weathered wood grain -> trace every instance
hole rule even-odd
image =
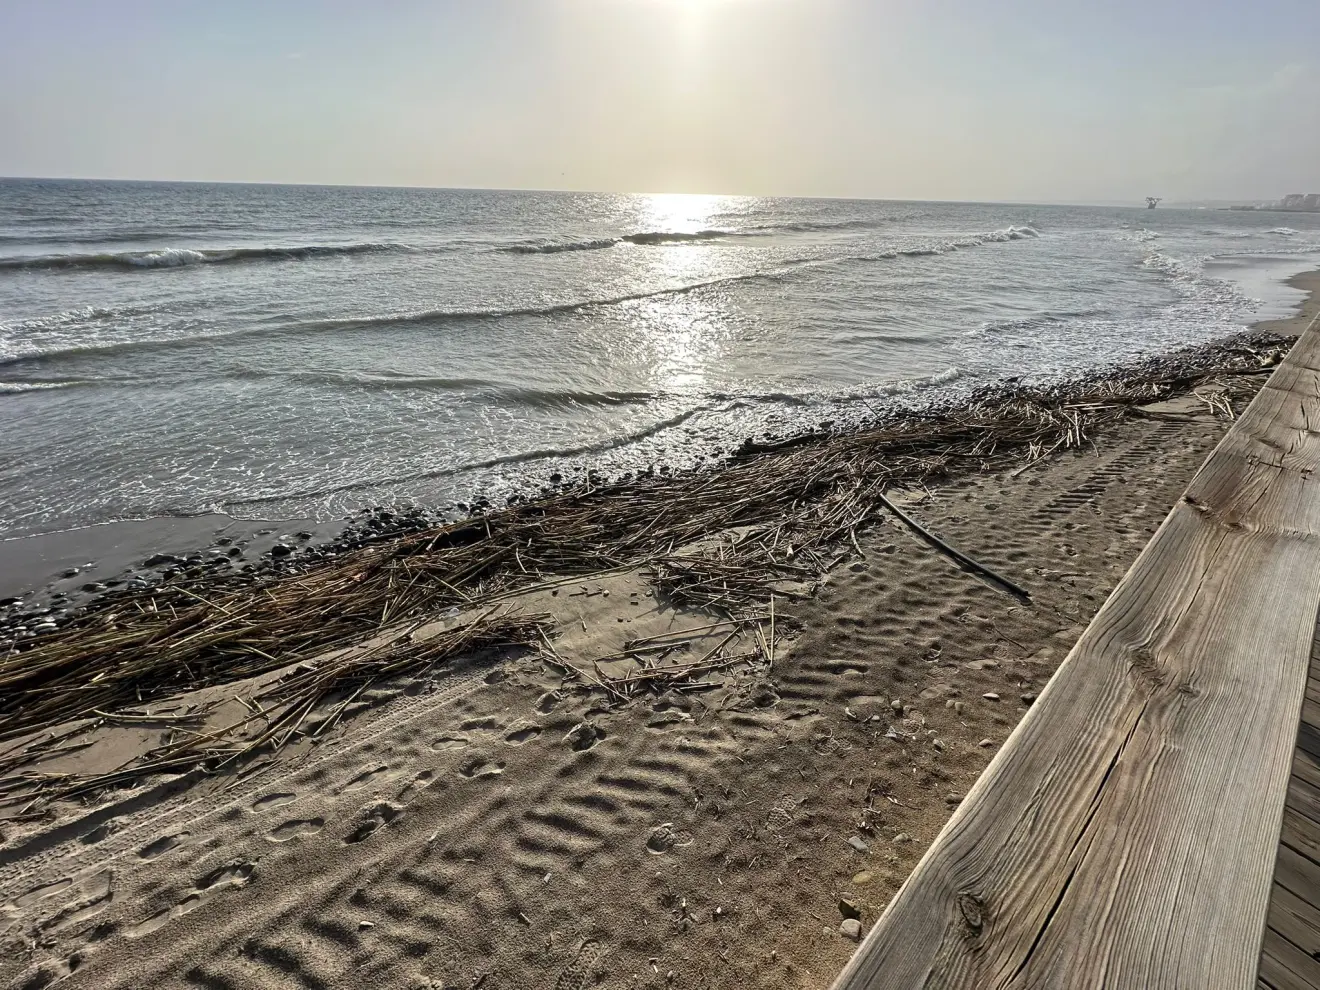
[[[988,767],[834,985],[839,990],[894,988],[1248,988],[1256,986],[1276,857],[1320,600],[1320,405],[1320,333],[1308,332],[1205,464],[1012,736]],[[1288,959],[1274,959],[1285,974],[1298,975]]]
[[[1320,978],[1320,964],[1272,929],[1267,928],[1264,935],[1260,972],[1261,981],[1275,990],[1313,990]]]

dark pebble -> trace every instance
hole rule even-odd
[[[272,557],[286,557],[292,554],[292,548],[283,544],[276,544],[271,548],[270,553]]]

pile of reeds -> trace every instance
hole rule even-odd
[[[1085,445],[1096,429],[1138,413],[1138,405],[1198,391],[1216,414],[1232,416],[1256,390],[1289,341],[1278,336],[1244,335],[1218,346],[1198,348],[1050,386],[1013,382],[976,392],[966,400],[918,412],[898,412],[845,431],[819,433],[775,445],[750,445],[720,468],[671,477],[646,476],[601,486],[589,481],[537,500],[349,552],[313,571],[240,587],[171,585],[102,600],[62,629],[0,653],[0,741],[183,691],[260,675],[351,645],[387,627],[451,608],[470,610],[552,577],[593,574],[616,568],[645,566],[675,603],[737,617],[763,609],[771,593],[790,595],[856,547],[855,530],[884,507],[884,489],[957,473],[1033,462],[1055,451]],[[531,642],[530,629],[490,630],[501,643]]]
[[[377,638],[365,646],[347,649],[296,665],[276,679],[254,686],[250,691],[208,701],[181,714],[127,709],[80,711],[80,718],[57,735],[25,740],[25,745],[0,754],[0,801],[21,797],[65,797],[159,773],[212,772],[256,754],[282,748],[296,738],[319,739],[377,682],[406,675],[419,676],[457,656],[528,646],[545,638],[548,627],[544,616],[523,616],[506,609],[492,608],[420,637],[417,623]],[[110,773],[88,775],[23,769],[38,761],[86,747],[89,734],[101,725],[124,725],[161,731],[164,741],[144,753],[132,766]],[[247,714],[207,725],[216,712],[230,700],[243,706]],[[132,669],[118,671],[119,678],[138,676]]]

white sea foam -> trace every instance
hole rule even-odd
[[[54,390],[77,386],[84,383],[77,381],[55,381],[53,382],[0,382],[0,395]]]

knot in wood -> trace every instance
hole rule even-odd
[[[1151,687],[1156,688],[1162,686],[1164,678],[1158,658],[1151,650],[1143,646],[1135,646],[1128,649],[1128,659],[1129,671],[1136,680],[1144,682]]]
[[[957,901],[959,911],[967,927],[972,934],[980,934],[984,923],[984,905],[980,898],[968,892],[959,893]]]

